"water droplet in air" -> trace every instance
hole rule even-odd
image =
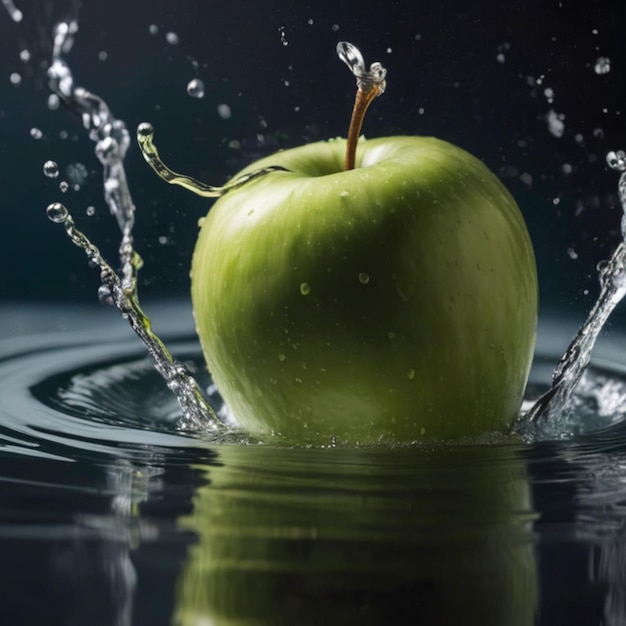
[[[62,193],[66,193],[67,192],[69,188],[69,184],[65,181],[61,181],[59,184],[59,188]]]
[[[159,27],[155,24],[151,24],[149,27],[149,32],[151,35],[155,35],[158,34],[159,30]]]
[[[409,380],[414,380],[416,373],[414,369],[412,368],[411,368],[407,370],[406,375]]]
[[[364,285],[368,284],[370,280],[369,274],[365,273],[359,273],[358,278],[360,283]]]
[[[23,14],[15,5],[11,0],[3,0],[3,3],[9,14],[12,20],[16,23],[20,23],[23,19]]]
[[[310,293],[311,289],[310,285],[308,283],[304,282],[300,284],[300,290],[301,294],[306,296]]]
[[[202,80],[198,79],[191,79],[187,85],[187,92],[189,96],[200,99],[204,97],[204,84]]]
[[[340,28],[338,24],[333,24],[332,26],[332,30],[333,32],[337,32]]]
[[[10,83],[16,86],[20,85],[22,81],[22,78],[20,74],[16,72],[14,72],[10,74]]]
[[[615,170],[622,172],[626,171],[626,152],[620,150],[618,151],[611,151],[606,155],[606,159],[608,166]]]
[[[282,353],[278,355],[278,358],[281,363],[283,363],[287,361],[287,356],[284,354]]]
[[[110,288],[106,285],[101,285],[98,290],[98,298],[101,304],[112,306],[114,305],[114,300]]]
[[[177,33],[173,32],[168,32],[166,35],[166,41],[171,45],[177,45],[179,42],[179,37]]]
[[[232,115],[232,112],[230,106],[226,104],[219,104],[217,108],[218,115],[223,119],[230,119]]]
[[[22,49],[19,55],[22,62],[26,63],[30,60],[31,56],[30,50],[26,49]]]
[[[610,65],[611,63],[609,57],[599,57],[596,61],[594,66],[594,70],[596,74],[601,75],[609,73],[611,68]]]
[[[281,42],[283,46],[287,46],[289,42],[287,41],[285,31],[285,27],[281,25],[278,29],[280,33]]]
[[[558,138],[562,137],[564,133],[565,126],[563,120],[565,115],[561,114],[557,114],[554,110],[550,110],[546,116],[546,121],[548,125],[549,132],[554,136]]]
[[[69,215],[67,208],[61,203],[56,202],[50,204],[46,209],[46,213],[48,218],[52,221],[56,223],[64,223]]]
[[[107,60],[108,56],[108,52],[103,50],[98,53],[98,58],[100,61],[104,61]]]
[[[47,105],[50,111],[51,110],[56,110],[58,109],[60,105],[60,101],[59,97],[55,94],[50,94],[48,98]]]
[[[91,217],[92,216],[95,214],[95,207],[92,206],[88,206],[86,210],[86,212],[87,216]]]
[[[149,137],[153,135],[154,131],[153,127],[149,122],[144,122],[139,124],[137,131],[138,135],[142,137]]]
[[[59,169],[58,165],[55,161],[49,160],[44,163],[43,168],[44,175],[50,178],[54,178],[58,177],[59,173]]]
[[[30,129],[30,136],[34,139],[38,140],[42,138],[43,136],[43,132],[39,129],[35,127],[34,127]]]

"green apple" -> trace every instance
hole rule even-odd
[[[407,449],[294,449],[265,446],[225,446],[218,448],[214,465],[197,469],[204,480],[195,495],[193,511],[179,520],[179,525],[196,538],[182,565],[174,600],[174,625],[179,626],[323,625],[426,624],[430,626],[533,626],[538,601],[538,581],[531,522],[534,516],[525,463],[512,445],[502,446],[438,446],[418,451]]]
[[[527,229],[515,201],[494,174],[472,155],[442,140],[423,137],[393,137],[360,141],[354,170],[343,171],[345,140],[316,143],[278,153],[254,163],[239,175],[268,166],[280,166],[289,171],[273,171],[223,195],[212,207],[201,228],[192,263],[192,300],[198,335],[213,379],[242,429],[256,435],[278,435],[300,444],[399,442],[472,438],[487,432],[506,432],[518,414],[533,354],[537,311],[537,280],[534,256]]]

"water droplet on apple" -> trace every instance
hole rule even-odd
[[[411,368],[407,370],[406,375],[409,380],[414,380],[415,378],[416,373],[414,369],[412,368]]]
[[[369,283],[370,279],[369,275],[366,273],[359,273],[358,279],[361,284],[365,285]]]
[[[301,294],[305,296],[309,294],[311,290],[310,286],[308,283],[304,282],[300,284],[300,290]]]

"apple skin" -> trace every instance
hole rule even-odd
[[[245,168],[239,175],[274,164],[290,170],[270,173],[226,194],[215,203],[202,225],[192,261],[192,299],[197,330],[208,367],[222,395],[241,427],[253,435],[277,435],[297,444],[401,442],[474,438],[486,432],[506,432],[518,414],[534,350],[538,292],[535,260],[527,229],[515,201],[494,174],[472,155],[442,140],[423,137],[394,137],[360,141],[355,170],[342,172],[346,141],[319,142],[272,155]]]

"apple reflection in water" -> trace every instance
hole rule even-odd
[[[196,492],[193,513],[181,519],[181,527],[195,531],[199,542],[191,547],[177,585],[176,626],[278,624],[306,626],[310,624],[406,624],[500,626],[532,626],[539,594],[531,526],[534,517],[524,463],[511,447],[463,447],[426,451],[417,458],[414,450],[295,450],[234,446],[221,448],[218,459],[224,465],[207,470],[208,483]]]

